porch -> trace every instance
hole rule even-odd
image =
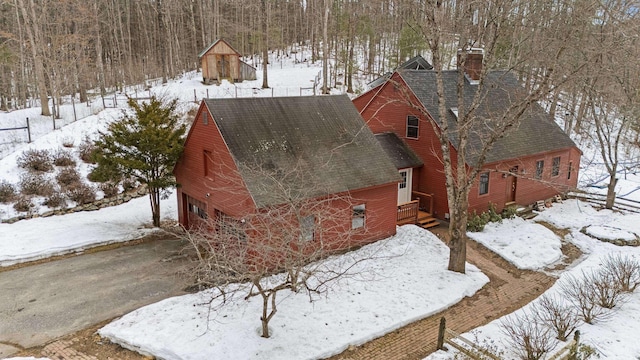
[[[426,228],[434,227],[439,225],[439,222],[432,216],[433,206],[433,195],[416,191],[412,191],[412,200],[406,203],[400,204],[398,205],[397,218],[397,225],[414,224]]]

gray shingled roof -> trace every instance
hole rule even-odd
[[[283,192],[278,189],[281,184],[297,198],[310,198],[400,181],[398,172],[363,120],[355,107],[346,95],[335,96],[283,97],[277,98],[205,99],[205,103],[224,139],[258,208],[283,203]]]
[[[563,149],[576,146],[574,142],[568,137],[538,103],[533,103],[521,117],[519,126],[497,141],[486,158],[485,163],[491,163],[549,151]],[[470,132],[466,156],[469,164],[475,164],[478,158],[478,154],[483,145],[483,141],[496,125],[498,120],[512,104],[526,96],[525,90],[518,81],[514,74],[504,71],[491,71],[486,76],[482,100],[476,114],[476,119]],[[436,72],[432,71],[402,70],[398,72],[436,122],[440,122],[436,89]],[[450,129],[455,129],[457,118],[450,109],[458,107],[456,90],[457,84],[458,70],[442,71],[445,93],[445,102],[448,110],[447,119]],[[464,97],[465,104],[471,104],[478,87],[465,80]],[[450,139],[454,147],[457,142],[457,134],[452,133]]]
[[[375,134],[375,138],[379,141],[380,144],[394,164],[397,169],[404,169],[408,168],[419,167],[423,165],[423,162],[420,158],[404,141],[398,137],[396,133],[389,132],[383,133]]]

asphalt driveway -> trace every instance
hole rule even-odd
[[[185,287],[189,285],[187,279],[177,274],[187,266],[187,259],[179,252],[186,244],[177,240],[155,240],[150,242],[67,258],[0,273],[0,358],[7,356],[18,347],[26,348],[40,345],[59,337],[80,330],[97,323],[129,312],[140,307],[171,296],[182,294]]]

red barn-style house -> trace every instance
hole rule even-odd
[[[451,129],[456,127],[458,97],[457,90],[458,70],[442,71],[447,119],[440,119],[435,71],[402,69],[393,73],[389,79],[353,100],[355,105],[373,132],[377,134],[393,133],[422,160],[423,165],[408,167],[401,172],[404,186],[412,191],[405,200],[421,197],[423,202],[427,195],[432,206],[431,211],[435,217],[446,219],[449,212],[441,154],[440,143],[431,123],[440,124],[445,120]],[[498,211],[511,204],[528,205],[537,201],[547,199],[576,186],[581,152],[539,104],[534,103],[523,113],[518,126],[498,140],[487,154],[476,184],[469,195],[469,211],[486,211],[490,203],[495,204]],[[476,113],[476,120],[471,130],[466,153],[467,165],[476,163],[483,145],[483,136],[487,134],[510,106],[526,96],[524,89],[513,74],[505,71],[488,71],[484,80],[483,93],[479,94],[481,101]],[[471,104],[478,90],[479,75],[482,69],[482,50],[474,50],[467,56],[463,97],[464,104]],[[451,139],[452,160],[456,158],[455,139]]]
[[[188,229],[220,219],[231,219],[241,224],[253,214],[270,211],[291,202],[301,200],[309,206],[297,210],[296,217],[301,230],[300,241],[322,243],[326,246],[339,238],[341,242],[335,244],[334,248],[357,246],[394,235],[396,230],[396,222],[399,173],[394,164],[346,95],[334,96],[225,99],[207,99],[202,102],[187,137],[184,152],[173,171],[179,184],[178,193],[179,222]],[[350,234],[348,244],[339,232]],[[327,212],[333,214],[329,220],[325,216]],[[317,207],[318,202],[325,205],[321,208]]]

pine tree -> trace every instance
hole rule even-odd
[[[185,126],[179,124],[179,119],[175,112],[177,100],[165,103],[152,96],[149,103],[138,104],[134,99],[129,99],[128,104],[135,114],[125,114],[124,118],[110,124],[107,132],[101,134],[100,140],[96,141],[97,150],[94,157],[97,163],[96,174],[109,174],[113,177],[114,172],[125,177],[132,177],[142,184],[146,184],[151,204],[153,223],[156,227],[160,225],[160,202],[161,194],[169,188],[176,185],[172,172],[173,167],[183,151],[183,136],[186,130]]]

